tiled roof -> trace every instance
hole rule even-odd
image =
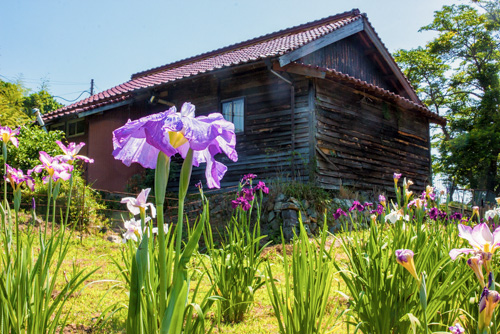
[[[135,93],[181,79],[191,77],[219,69],[260,60],[272,57],[277,57],[297,49],[344,26],[362,18],[362,14],[356,9],[301,25],[276,32],[172,63],[134,74],[129,81],[42,116],[47,122],[62,116],[83,112],[131,99]],[[402,104],[413,110],[418,110],[438,124],[442,124],[447,121],[423,106],[394,93],[332,69],[320,69],[327,72],[329,76],[377,95]],[[319,68],[315,66],[302,65],[311,68]]]
[[[227,67],[282,55],[298,48],[352,22],[362,18],[360,11],[356,9],[351,11],[283,30],[213,51],[169,64],[132,75],[131,80],[85,99],[44,115],[44,120],[49,121],[62,116],[86,111],[132,98],[133,94],[141,90],[152,88],[170,82]]]

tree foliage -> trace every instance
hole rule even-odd
[[[432,110],[447,117],[448,121],[434,136],[434,143],[438,153],[434,158],[433,170],[446,176],[454,183],[459,185],[496,191],[499,183],[498,166],[500,150],[500,116],[499,111],[500,93],[499,74],[500,66],[499,39],[497,34],[499,25],[488,12],[480,13],[476,8],[465,5],[445,6],[435,13],[433,22],[420,29],[424,31],[433,31],[438,33],[437,37],[427,44],[425,48],[420,47],[412,50],[399,50],[395,55],[396,60],[402,67],[422,99]]]
[[[33,109],[35,108],[39,109],[42,114],[62,107],[47,90],[46,86],[42,85],[41,89],[37,92],[31,93],[26,89],[23,86],[21,82],[14,83],[6,82],[0,80],[0,125],[14,128],[27,123],[34,119]]]

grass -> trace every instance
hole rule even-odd
[[[120,274],[111,259],[120,259],[120,250],[124,245],[111,242],[107,240],[108,234],[94,234],[80,235],[76,233],[72,238],[69,252],[62,269],[69,275],[73,269],[73,264],[89,270],[98,269],[87,282],[83,289],[71,297],[65,312],[69,314],[68,323],[63,332],[68,333],[125,333],[125,323],[127,312],[128,296],[120,280]],[[278,333],[278,325],[265,287],[257,290],[254,304],[250,309],[243,322],[236,324],[217,322],[217,307],[213,307],[206,317],[212,322],[213,329],[211,333]],[[261,256],[271,263],[274,277],[278,279],[278,288],[281,288],[284,281],[284,271],[282,257],[283,250],[281,245],[267,247]],[[210,286],[207,276],[203,274],[202,256],[193,258],[190,264],[190,270],[195,271],[194,280],[202,279],[201,290],[206,292]],[[341,304],[337,311],[339,312],[346,308],[347,300],[340,294],[336,292],[331,294],[328,310],[336,310],[335,305]],[[334,281],[333,291],[345,291],[345,286],[337,274]],[[333,333],[346,333],[346,326],[338,323]],[[345,256],[338,253],[341,248],[337,248],[336,261],[345,261]],[[58,279],[62,283],[65,278],[62,274]],[[198,282],[191,282],[192,291]],[[285,251],[291,251],[286,247]]]

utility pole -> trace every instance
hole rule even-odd
[[[91,96],[94,95],[94,79],[91,79],[90,94]]]

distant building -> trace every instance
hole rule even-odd
[[[313,182],[327,189],[337,189],[342,185],[361,190],[379,189],[393,191],[393,171],[400,171],[422,189],[431,177],[429,123],[443,124],[447,121],[424,106],[363,13],[357,9],[273,33],[132,75],[132,80],[45,115],[44,119],[51,129],[63,129],[71,141],[83,141],[87,143],[84,154],[95,159],[95,163],[88,166],[87,178],[96,188],[117,191],[124,190],[127,180],[143,168],[138,165],[128,168],[112,157],[112,131],[133,119],[164,110],[171,105],[181,106],[186,100],[196,105],[198,115],[218,111],[236,125],[239,160],[235,163],[220,158],[229,168],[221,186],[235,185],[243,174],[254,173],[264,180],[278,176]],[[201,170],[194,170],[192,180],[204,179]]]

